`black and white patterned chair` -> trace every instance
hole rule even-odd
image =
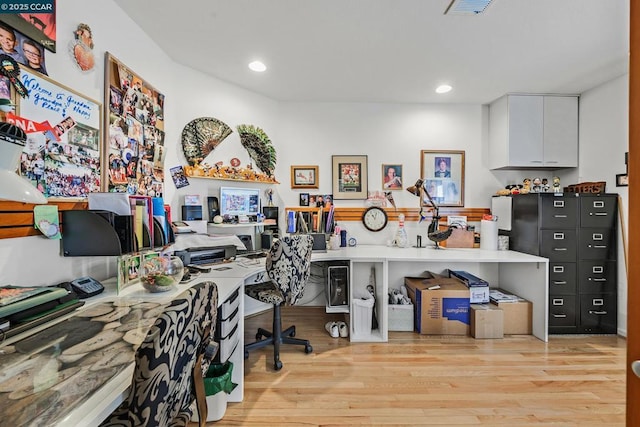
[[[311,235],[296,235],[289,237],[284,237],[275,242],[270,249],[266,261],[266,271],[271,281],[259,284],[247,286],[245,292],[249,296],[266,303],[274,304],[272,332],[259,327],[256,337],[257,341],[245,345],[245,358],[249,357],[249,351],[269,345],[274,345],[274,370],[280,370],[283,366],[280,360],[280,344],[290,344],[303,345],[307,354],[313,351],[309,341],[295,338],[295,326],[290,327],[283,331],[281,321],[281,308],[282,304],[293,305],[302,297],[304,288],[310,274],[311,259],[313,240]]]
[[[214,282],[203,282],[187,290],[174,299],[161,315],[156,320],[136,352],[134,373],[128,397],[102,424],[102,426],[186,426],[190,421],[192,414],[190,407],[196,398],[195,387],[202,386],[200,392],[204,399],[204,386],[198,375],[201,379],[211,360],[203,359],[203,355],[212,344],[217,315],[218,289]],[[206,400],[200,414],[202,420],[206,420]]]

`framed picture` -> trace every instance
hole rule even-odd
[[[308,207],[309,205],[309,193],[300,193],[299,198],[299,205],[301,206]]]
[[[332,158],[332,178],[333,200],[366,199],[368,195],[368,174],[367,155],[356,155],[348,156],[334,155]]]
[[[403,174],[402,169],[402,165],[394,164],[382,164],[382,183],[383,189],[388,190],[400,190],[403,188],[402,179]]]
[[[464,187],[465,155],[465,151],[439,151],[421,150],[421,166],[420,175],[425,183],[425,188],[431,196],[434,201],[440,206],[464,206]],[[424,206],[430,206],[429,202],[426,198],[422,202]]]
[[[625,172],[625,174],[617,174],[616,177],[616,186],[619,187],[624,186],[628,186],[628,176]]]
[[[291,165],[291,188],[318,188],[318,166],[305,165],[301,165],[295,166]]]
[[[29,133],[28,142],[23,149],[19,172],[48,198],[70,198],[75,199],[87,197],[88,193],[105,191],[103,171],[106,166],[103,155],[102,132],[102,104],[73,90],[44,75],[22,67],[19,80],[30,90],[30,96],[26,98],[17,97],[17,110],[18,119],[24,122],[26,128],[32,128],[37,131]]]

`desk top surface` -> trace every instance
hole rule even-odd
[[[170,301],[190,286],[205,280],[212,280],[217,284],[220,304],[250,277],[264,271],[264,259],[239,259],[235,262],[213,265],[211,271],[200,275],[187,284],[177,286],[171,291],[153,294],[145,290],[139,284],[128,287],[118,296],[114,279],[104,280],[105,292],[88,300],[84,307],[52,324],[43,325],[25,334],[14,337],[0,347],[0,401],[4,423],[11,425],[89,425],[105,416],[105,402],[115,401],[128,387],[133,370],[134,353],[157,316]],[[477,249],[392,248],[383,246],[364,245],[352,248],[344,248],[313,254],[313,261],[345,259],[353,261],[394,262],[479,262],[514,263],[548,262],[548,259],[510,251],[489,251]]]

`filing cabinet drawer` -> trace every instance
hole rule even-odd
[[[574,196],[565,196],[561,197],[548,195],[541,197],[541,228],[561,229],[566,228],[575,228],[577,225],[578,211],[578,198]]]
[[[240,316],[238,315],[239,311],[239,307],[237,307],[235,312],[229,318],[224,320],[222,318],[218,324],[219,332],[219,336],[223,338],[229,336],[233,330],[237,327],[239,320]]]
[[[240,289],[237,289],[230,297],[225,300],[219,308],[218,313],[220,319],[223,320],[229,319],[230,316],[237,312],[239,306],[240,300]]]
[[[588,293],[596,294],[597,293],[615,293],[617,289],[617,266],[615,261],[593,260],[582,260],[578,263],[579,279],[578,292],[583,294]]]
[[[615,259],[616,251],[616,238],[615,229],[593,228],[588,229],[581,229],[578,238],[578,251],[580,259],[591,260],[596,260]]]
[[[576,296],[549,296],[549,326],[575,326],[577,322],[576,309]]]
[[[233,353],[238,345],[239,341],[239,328],[237,324],[236,326],[227,337],[220,339],[219,344],[219,349],[216,361],[223,363],[227,361]]]
[[[580,316],[581,329],[583,332],[606,333],[617,333],[617,295],[611,294],[587,294],[580,297]]]
[[[577,288],[577,276],[576,271],[577,267],[575,263],[565,263],[549,262],[549,295],[575,295]]]
[[[617,214],[617,196],[581,196],[580,201],[580,215],[581,227],[614,228],[616,224]]]
[[[576,233],[575,229],[571,230],[564,229],[566,230],[541,230],[541,246],[540,255],[556,262],[575,262],[577,253],[576,246]]]

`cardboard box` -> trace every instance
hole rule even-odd
[[[449,276],[457,278],[465,284],[470,290],[470,304],[479,303],[488,303],[490,300],[490,296],[489,283],[486,281],[465,271],[459,270],[449,270]]]
[[[405,284],[407,292],[415,307],[414,320],[414,329],[421,334],[444,335],[469,335],[469,289],[457,279],[444,277],[428,273],[428,277],[405,277]],[[437,285],[439,289],[428,289]]]
[[[388,331],[414,331],[414,304],[388,304]]]
[[[521,334],[528,335],[532,334],[532,303],[523,299],[516,302],[500,302],[498,303],[492,302],[492,305],[495,305],[504,311],[504,335]],[[501,292],[509,294],[509,292],[499,289]]]
[[[503,338],[504,334],[504,314],[502,310],[495,305],[489,304],[471,304],[470,307],[471,311],[470,316],[470,328],[471,336],[477,339],[488,339]]]

